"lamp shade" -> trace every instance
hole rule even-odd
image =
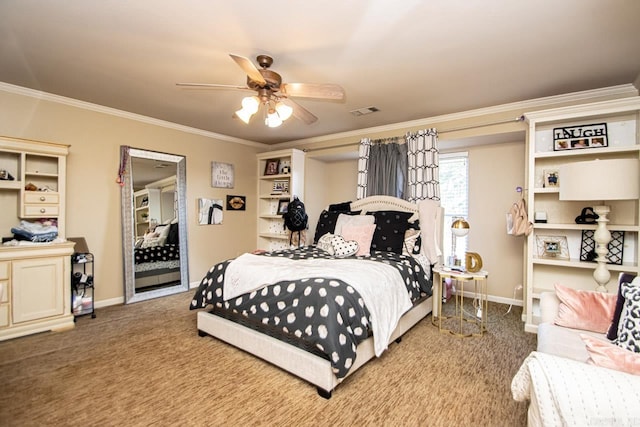
[[[451,228],[452,232],[455,236],[460,237],[467,235],[469,231],[470,226],[468,222],[462,218],[458,218],[453,221]]]
[[[559,169],[560,190],[559,195],[559,200],[576,201],[597,201],[638,199],[640,195],[640,181],[638,159],[606,159],[569,163],[562,165]]]

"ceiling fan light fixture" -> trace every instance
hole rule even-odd
[[[275,108],[277,112],[278,115],[282,121],[284,121],[291,117],[293,110],[294,109],[280,101],[276,104]]]
[[[244,110],[250,114],[254,114],[258,111],[260,104],[260,103],[259,99],[255,96],[250,96],[252,97],[247,97],[243,98],[242,102],[242,106],[243,110]]]
[[[283,122],[283,121],[276,111],[272,109],[269,109],[269,111],[265,120],[265,124],[269,127],[279,127]]]
[[[236,111],[235,115],[242,120],[245,124],[249,124],[249,122],[253,113],[252,113],[248,111],[244,108],[241,109]]]

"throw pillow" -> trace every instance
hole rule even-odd
[[[357,225],[345,225],[342,230],[342,235],[345,240],[352,240],[357,242],[359,248],[355,255],[360,256],[369,256],[371,243],[376,226],[372,222],[371,224]]]
[[[358,243],[355,241],[345,241],[343,237],[336,234],[331,240],[333,247],[334,251],[334,255],[339,258],[346,257],[356,254],[358,250]]]
[[[363,225],[374,224],[375,218],[370,215],[351,215],[340,213],[336,222],[334,234],[339,235],[343,235],[343,230],[344,226],[349,225]]]
[[[330,204],[328,208],[328,211],[342,212],[347,212],[351,211],[350,205],[352,201],[346,201],[348,202],[344,202],[335,204]]]
[[[314,238],[314,243],[317,243],[320,237],[328,233],[335,233],[335,228],[337,220],[341,212],[331,212],[333,211],[323,210],[320,215],[317,223]],[[348,215],[359,215],[361,211],[353,211],[351,212],[342,212]]]
[[[371,250],[387,251],[402,254],[405,233],[409,226],[408,220],[413,214],[409,212],[395,211],[375,211],[367,214],[374,215],[376,227],[371,246]]]
[[[618,328],[622,310],[625,300],[621,293],[622,288],[621,285],[623,283],[631,283],[636,276],[635,274],[620,272],[618,280],[618,292],[616,304],[613,319],[608,330],[607,334],[607,338],[611,341],[617,340],[618,332]]]
[[[640,280],[637,276],[631,283],[621,283],[621,293],[625,300],[621,315],[620,321],[618,327],[618,337],[615,342],[619,346],[623,348],[637,353],[640,352]]]
[[[331,241],[334,236],[334,234],[330,233],[328,233],[322,236],[321,236],[316,245],[317,247],[330,254],[330,255],[334,255],[334,250]]]
[[[586,330],[602,333],[606,333],[612,319],[616,301],[616,295],[593,291],[577,290],[557,284],[555,286],[556,294],[561,303],[558,309],[558,314],[555,320],[555,324],[570,328]]]
[[[420,236],[420,230],[409,228],[405,233],[402,255],[411,255],[415,253],[414,250],[417,241]]]
[[[640,354],[624,349],[612,343],[594,338],[594,337],[584,334],[579,334],[585,344],[590,357],[587,363],[606,368],[620,371],[636,375],[640,375]]]

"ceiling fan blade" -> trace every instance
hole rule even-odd
[[[342,100],[345,94],[343,88],[336,84],[321,84],[299,83],[286,83],[281,86],[281,90],[288,96],[314,98],[327,99]]]
[[[267,82],[262,75],[255,65],[248,59],[244,57],[232,54],[230,54],[231,58],[240,66],[250,79],[255,81],[262,85],[266,85]]]
[[[177,86],[185,87],[204,88],[211,88],[230,89],[251,90],[253,90],[246,86],[232,85],[217,84],[199,83],[176,83]]]
[[[311,124],[318,120],[318,118],[306,109],[299,104],[292,100],[288,98],[281,98],[281,102],[287,105],[293,109],[293,116],[307,124]]]

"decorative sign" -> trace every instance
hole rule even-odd
[[[590,148],[600,148],[608,146],[607,133],[607,123],[601,123],[599,124],[583,125],[558,128],[553,128],[554,151],[568,150]]]
[[[217,188],[234,188],[234,165],[228,163],[212,162],[212,187]]]

